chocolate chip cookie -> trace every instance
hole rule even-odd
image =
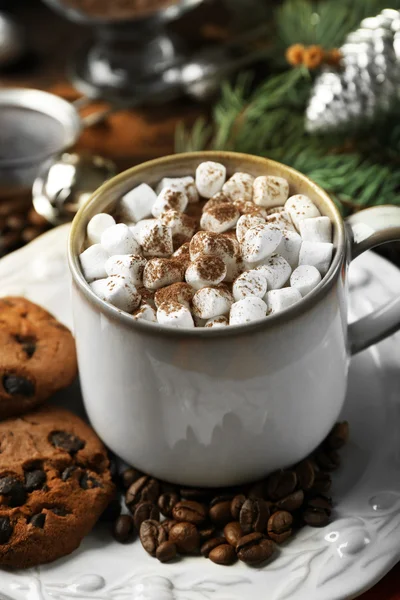
[[[6,418],[27,412],[45,401],[54,393],[72,383],[77,373],[77,365],[75,345],[71,332],[45,310],[24,298],[16,297],[0,298],[0,419]]]
[[[68,554],[77,548],[83,538],[92,528],[113,497],[114,491],[106,450],[92,429],[79,418],[68,411],[57,407],[44,407],[23,416],[0,422],[0,566],[24,568],[49,562]]]

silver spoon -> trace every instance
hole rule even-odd
[[[43,166],[34,182],[32,190],[34,207],[37,212],[55,226],[71,221],[79,208],[83,205],[94,191],[106,181],[114,176],[117,171],[115,164],[110,160],[87,153],[63,153],[62,155],[49,161]]]

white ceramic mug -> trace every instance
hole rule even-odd
[[[349,327],[347,323],[347,267],[350,260],[365,250],[385,241],[400,239],[400,207],[382,207],[366,209],[344,222],[333,202],[324,191],[303,175],[283,165],[258,157],[226,152],[204,153],[171,156],[151,161],[126,171],[101,187],[78,213],[72,226],[69,243],[69,263],[73,278],[73,308],[81,383],[85,405],[93,426],[108,446],[127,462],[156,477],[180,484],[202,486],[232,485],[257,480],[272,471],[295,463],[311,452],[325,437],[339,416],[345,396],[350,355],[385,337],[400,327],[400,299]],[[229,176],[236,171],[283,176],[289,181],[291,194],[305,193],[333,223],[335,252],[331,267],[320,285],[298,304],[279,314],[248,325],[216,329],[177,330],[135,320],[94,295],[82,275],[78,258],[84,242],[87,222],[95,213],[112,210],[123,194],[140,183],[156,184],[162,177],[193,174],[198,164],[206,159],[225,163]]]

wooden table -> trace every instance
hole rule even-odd
[[[137,163],[173,152],[174,131],[178,121],[183,120],[189,123],[207,109],[187,100],[183,100],[167,106],[120,112],[110,117],[106,124],[84,131],[78,145],[78,149],[86,149],[113,159],[121,170]],[[37,0],[12,0],[11,7],[19,19],[26,25],[31,46],[35,51],[35,56],[14,72],[0,74],[0,86],[21,86],[39,88],[55,92],[67,99],[73,100],[79,96],[68,83],[64,77],[65,67],[72,54],[88,36],[88,31],[66,21],[52,13]],[[360,600],[400,600],[400,563],[376,586],[362,596]]]

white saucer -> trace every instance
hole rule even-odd
[[[162,565],[147,555],[138,542],[127,546],[118,545],[104,528],[99,527],[86,539],[75,553],[50,565],[23,572],[0,571],[0,600],[89,600],[288,600],[342,600],[354,597],[375,584],[400,558],[400,333],[352,360],[347,401],[342,416],[351,424],[351,441],[342,454],[344,465],[334,480],[335,519],[323,530],[307,528],[281,550],[277,560],[262,569],[250,568],[242,564],[224,568],[202,558],[188,558],[170,565]],[[68,226],[63,226],[46,234],[26,247],[0,260],[1,295],[24,295],[48,309],[70,327],[69,280],[65,252]],[[351,311],[359,318],[400,291],[400,270],[371,252],[358,259],[351,272]],[[63,394],[61,401],[76,410],[82,410],[77,387]]]

